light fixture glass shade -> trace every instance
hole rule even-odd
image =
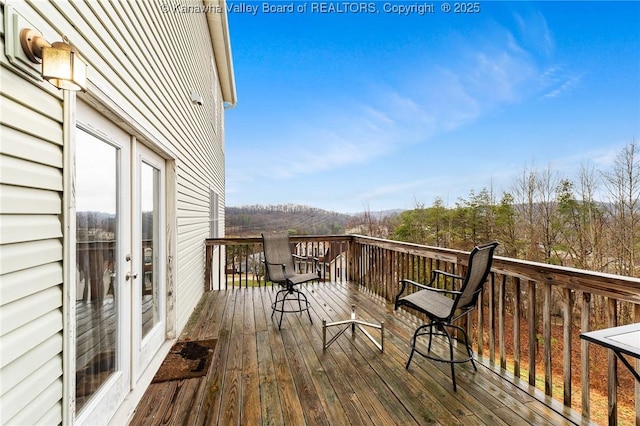
[[[42,47],[42,77],[58,88],[68,90],[86,90],[86,70],[87,66],[74,49],[69,44],[62,42],[55,42],[49,47]]]

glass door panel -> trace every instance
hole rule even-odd
[[[166,339],[165,302],[166,297],[165,282],[166,267],[165,256],[165,194],[165,160],[141,144],[136,141],[134,146],[136,159],[133,170],[133,232],[134,252],[132,268],[136,271],[134,282],[133,308],[132,317],[134,321],[132,328],[133,332],[132,342],[134,371],[132,377],[134,383],[140,376]]]
[[[78,100],[75,162],[76,250],[76,278],[75,282],[76,306],[75,326],[76,336],[76,424],[102,424],[113,416],[166,340],[166,307],[165,167],[165,161],[82,101]]]
[[[141,256],[143,268],[142,273],[141,317],[142,329],[142,339],[146,336],[160,320],[159,304],[160,306],[158,279],[159,275],[157,257],[159,250],[158,244],[160,232],[158,228],[159,222],[159,202],[160,170],[142,161],[140,170],[141,202],[141,243],[142,251]]]
[[[75,242],[75,281],[74,286],[76,303],[75,328],[75,398],[75,424],[96,424],[106,422],[115,412],[130,390],[131,364],[131,288],[127,279],[130,274],[131,232],[131,157],[131,141],[130,136],[78,99],[77,127],[75,134],[75,175],[73,179],[76,217]]]
[[[85,405],[117,370],[119,349],[119,333],[120,289],[117,284],[118,250],[122,231],[119,225],[120,212],[118,203],[119,187],[118,148],[105,142],[90,134],[79,131],[76,154],[76,334],[76,411],[80,413]]]

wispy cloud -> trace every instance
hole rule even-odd
[[[509,190],[506,186],[514,179],[509,167],[505,167],[497,171],[487,170],[475,170],[471,173],[463,173],[451,175],[444,172],[431,174],[427,177],[424,177],[396,182],[392,184],[385,183],[378,185],[373,184],[369,190],[358,196],[363,200],[387,200],[397,198],[408,201],[407,194],[411,194],[412,205],[402,205],[397,203],[397,207],[411,208],[418,204],[430,205],[439,197],[446,205],[450,206],[461,198],[465,198],[472,190],[477,193],[484,189],[492,189],[497,198],[501,198],[503,191]]]
[[[621,151],[628,142],[626,141],[618,144],[611,145],[590,151],[590,152],[582,154],[582,161],[587,158],[598,170],[605,170],[614,166],[617,157]]]
[[[447,55],[427,61],[407,60],[400,76],[380,75],[374,88],[371,83],[353,80],[354,93],[365,93],[356,98],[336,100],[331,98],[331,104],[322,105],[322,99],[312,99],[305,105],[299,105],[295,117],[306,116],[308,120],[291,122],[287,129],[276,129],[278,134],[265,134],[261,148],[234,158],[242,158],[229,166],[228,182],[232,192],[235,181],[251,179],[285,180],[364,164],[416,144],[427,144],[435,135],[452,131],[473,122],[499,108],[523,101],[533,96],[556,97],[569,90],[580,82],[580,77],[556,67],[540,65],[536,60],[535,48],[550,55],[554,46],[552,35],[543,16],[537,12],[526,17],[516,15],[517,33],[496,25],[486,37],[460,36]]]
[[[552,33],[543,14],[539,11],[531,11],[525,15],[518,13],[513,14],[514,20],[517,24],[518,34],[522,44],[530,51],[549,56],[555,51],[555,41]]]
[[[510,43],[513,49],[518,49],[525,55],[529,57],[539,71],[538,81],[532,80],[531,82],[540,92],[543,98],[556,98],[571,91],[581,83],[583,73],[572,71],[554,63],[556,48],[553,35],[543,14],[539,11],[530,11],[526,15],[514,13],[514,20],[517,26]]]
[[[576,88],[581,83],[582,75],[580,74],[563,73],[559,72],[555,68],[550,72],[546,73],[544,78],[542,82],[543,86],[548,90],[543,94],[543,98],[556,98]]]

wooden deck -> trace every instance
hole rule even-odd
[[[260,424],[281,425],[407,425],[416,424],[477,425],[574,424],[567,419],[481,365],[474,371],[470,363],[455,366],[459,392],[453,393],[448,365],[436,363],[416,355],[409,370],[405,369],[413,327],[409,316],[362,292],[354,284],[317,283],[303,286],[312,304],[312,325],[305,314],[285,314],[281,331],[271,313],[270,304],[276,292],[269,287],[206,292],[181,337],[187,340],[218,338],[213,361],[206,377],[151,384],[135,412],[131,425],[171,424],[176,425],[256,425]],[[322,344],[322,320],[335,321],[349,318],[352,303],[356,305],[357,318],[371,322],[385,321],[384,354],[380,352],[358,329],[353,339],[349,330],[323,353]],[[329,328],[327,337],[339,330]],[[370,332],[378,337],[378,330]]]

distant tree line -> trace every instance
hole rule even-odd
[[[441,198],[436,198],[431,206],[418,203],[413,209],[386,215],[366,211],[358,215],[341,214],[311,207],[291,204],[266,206],[258,205],[226,208],[226,233],[230,236],[258,236],[260,232],[274,230],[288,230],[290,234],[313,235],[355,233],[434,246],[469,250],[475,245],[494,240],[501,242],[499,254],[509,257],[630,276],[639,276],[638,266],[640,258],[640,162],[637,143],[633,141],[621,149],[616,155],[612,165],[603,170],[589,164],[581,165],[578,175],[572,179],[561,175],[550,166],[544,168],[524,167],[507,190],[499,194],[491,187],[477,191],[471,190],[468,196],[459,198],[452,206],[446,206]]]
[[[589,165],[582,165],[578,175],[574,180],[561,176],[549,166],[542,169],[525,167],[508,190],[498,196],[492,188],[484,188],[478,192],[472,190],[467,198],[460,198],[453,207],[445,206],[441,198],[437,198],[431,206],[420,205],[394,216],[381,219],[364,215],[362,228],[372,235],[398,240],[436,246],[468,250],[477,244],[494,240],[501,241],[500,254],[510,257],[637,277],[640,242],[640,165],[635,140],[620,150],[609,169],[601,170]]]
[[[287,231],[292,235],[326,235],[343,234],[345,225],[352,217],[348,215],[302,205],[288,204],[284,205],[254,205],[238,207],[226,207],[225,213],[226,231],[227,236],[259,236],[261,232],[278,231]]]

